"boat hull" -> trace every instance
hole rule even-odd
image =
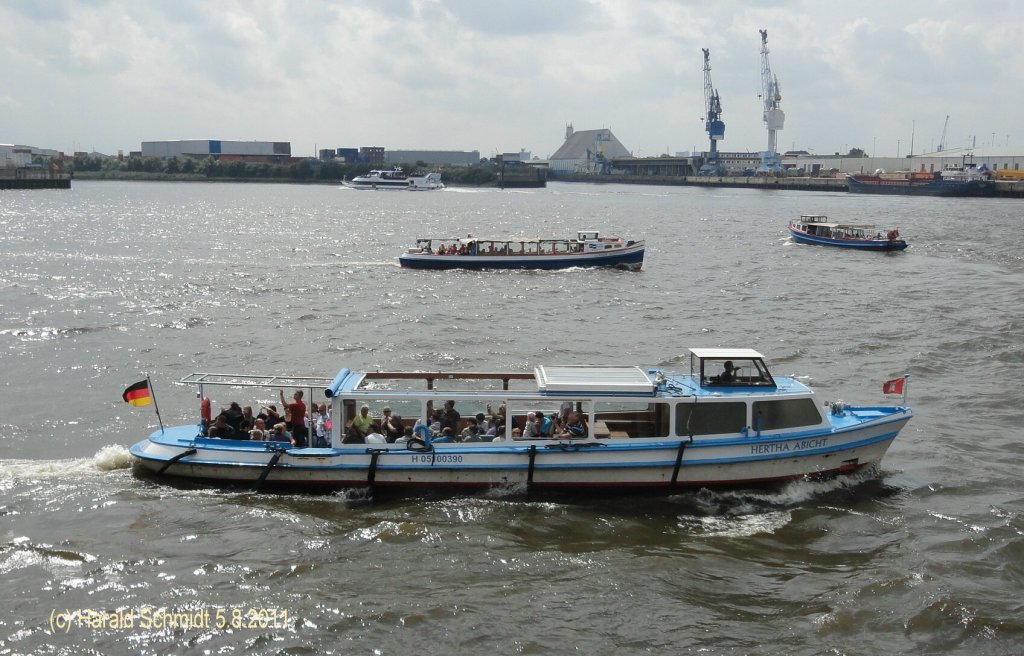
[[[874,176],[847,176],[848,190],[853,193],[889,194],[898,195],[965,197],[990,197],[995,195],[996,187],[994,181],[986,180],[964,180],[952,181],[948,180],[884,179]]]
[[[549,270],[579,267],[596,267],[605,266],[639,270],[643,265],[645,246],[641,244],[609,253],[587,253],[556,255],[442,255],[419,253],[404,253],[399,258],[400,265],[405,268],[420,269],[540,269]]]
[[[626,489],[670,491],[682,487],[740,486],[851,472],[879,463],[893,440],[912,415],[907,408],[865,409],[861,420],[846,427],[784,435],[685,439],[652,439],[648,438],[585,440],[576,442],[543,440],[519,442],[435,444],[430,451],[411,450],[399,444],[353,445],[324,449],[291,449],[285,443],[245,442],[196,437],[196,426],[173,427],[131,446],[131,453],[152,473],[204,483],[226,483],[258,487],[262,485],[311,489],[364,487],[406,489],[452,489],[524,486],[530,489],[573,490]]]
[[[899,251],[907,248],[907,243],[901,239],[874,239],[870,240],[862,239],[837,239],[809,234],[789,226],[789,231],[794,240],[800,243],[814,245],[830,246],[850,249],[876,251]]]

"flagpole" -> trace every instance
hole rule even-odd
[[[908,373],[904,375],[904,381],[902,399],[902,404],[906,407],[907,397],[907,391],[910,374]]]
[[[164,427],[162,423],[162,419],[159,412],[159,409],[154,389],[149,375],[147,373],[147,384],[149,388],[150,393],[153,399],[153,402],[157,417],[160,425],[161,433],[165,433]]]

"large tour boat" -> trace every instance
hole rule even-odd
[[[850,249],[886,251],[893,251],[906,249],[908,245],[896,228],[884,228],[871,224],[851,224],[832,222],[824,215],[801,215],[799,220],[789,222],[788,230],[795,241],[807,244],[832,246]]]
[[[295,488],[398,488],[403,489],[521,487],[535,489],[668,492],[686,487],[741,486],[813,476],[838,475],[878,464],[912,414],[906,405],[855,407],[838,402],[821,405],[810,388],[794,378],[772,376],[761,354],[751,349],[698,348],[689,350],[689,372],[676,374],[636,367],[604,366],[539,366],[532,372],[359,372],[341,369],[333,380],[193,374],[180,382],[197,385],[202,397],[213,385],[226,392],[257,394],[289,388],[314,390],[322,382],[332,418],[327,447],[295,448],[288,442],[205,438],[198,423],[158,430],[131,447],[131,453],[151,473],[204,483]],[[375,431],[362,438],[352,427],[382,420],[386,415],[400,425],[406,435],[391,443]],[[471,427],[479,413],[500,428],[495,438]]]
[[[407,175],[400,167],[392,170],[372,170],[368,174],[354,177],[351,181],[343,182],[344,186],[355,189],[372,190],[403,190],[422,191],[439,190],[445,187],[439,173],[429,173],[421,175]]]
[[[416,246],[399,256],[401,267],[423,269],[562,269],[574,267],[608,266],[636,270],[642,268],[645,250],[644,240],[628,240],[615,236],[602,236],[596,231],[578,231],[576,237],[559,239],[474,237],[470,235],[464,238],[417,238]]]
[[[996,186],[987,168],[970,165],[948,166],[942,170],[932,173],[920,171],[904,171],[888,172],[880,171],[870,175],[847,175],[848,191],[855,193],[982,197],[995,196]]]

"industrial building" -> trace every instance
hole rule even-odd
[[[203,157],[211,156],[217,159],[249,159],[261,161],[275,161],[288,160],[291,156],[291,142],[207,140],[181,140],[179,141],[157,141],[141,142],[141,153],[142,157],[155,157],[165,159],[182,156]]]
[[[958,167],[966,165],[984,166],[991,171],[1024,171],[1024,157],[1019,149],[1005,147],[950,148],[942,151],[902,157],[847,157],[839,155],[827,156],[811,155],[783,156],[783,165],[787,170],[802,169],[806,175],[820,175],[827,172],[857,174],[872,173],[876,170],[894,171],[907,170],[934,173],[948,167]]]
[[[608,172],[614,158],[630,156],[630,153],[609,129],[574,131],[572,124],[566,126],[565,142],[549,159],[549,169],[556,174],[593,173]]]

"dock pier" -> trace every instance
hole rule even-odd
[[[71,174],[48,171],[43,169],[23,168],[0,168],[0,190],[37,189],[71,189]]]

